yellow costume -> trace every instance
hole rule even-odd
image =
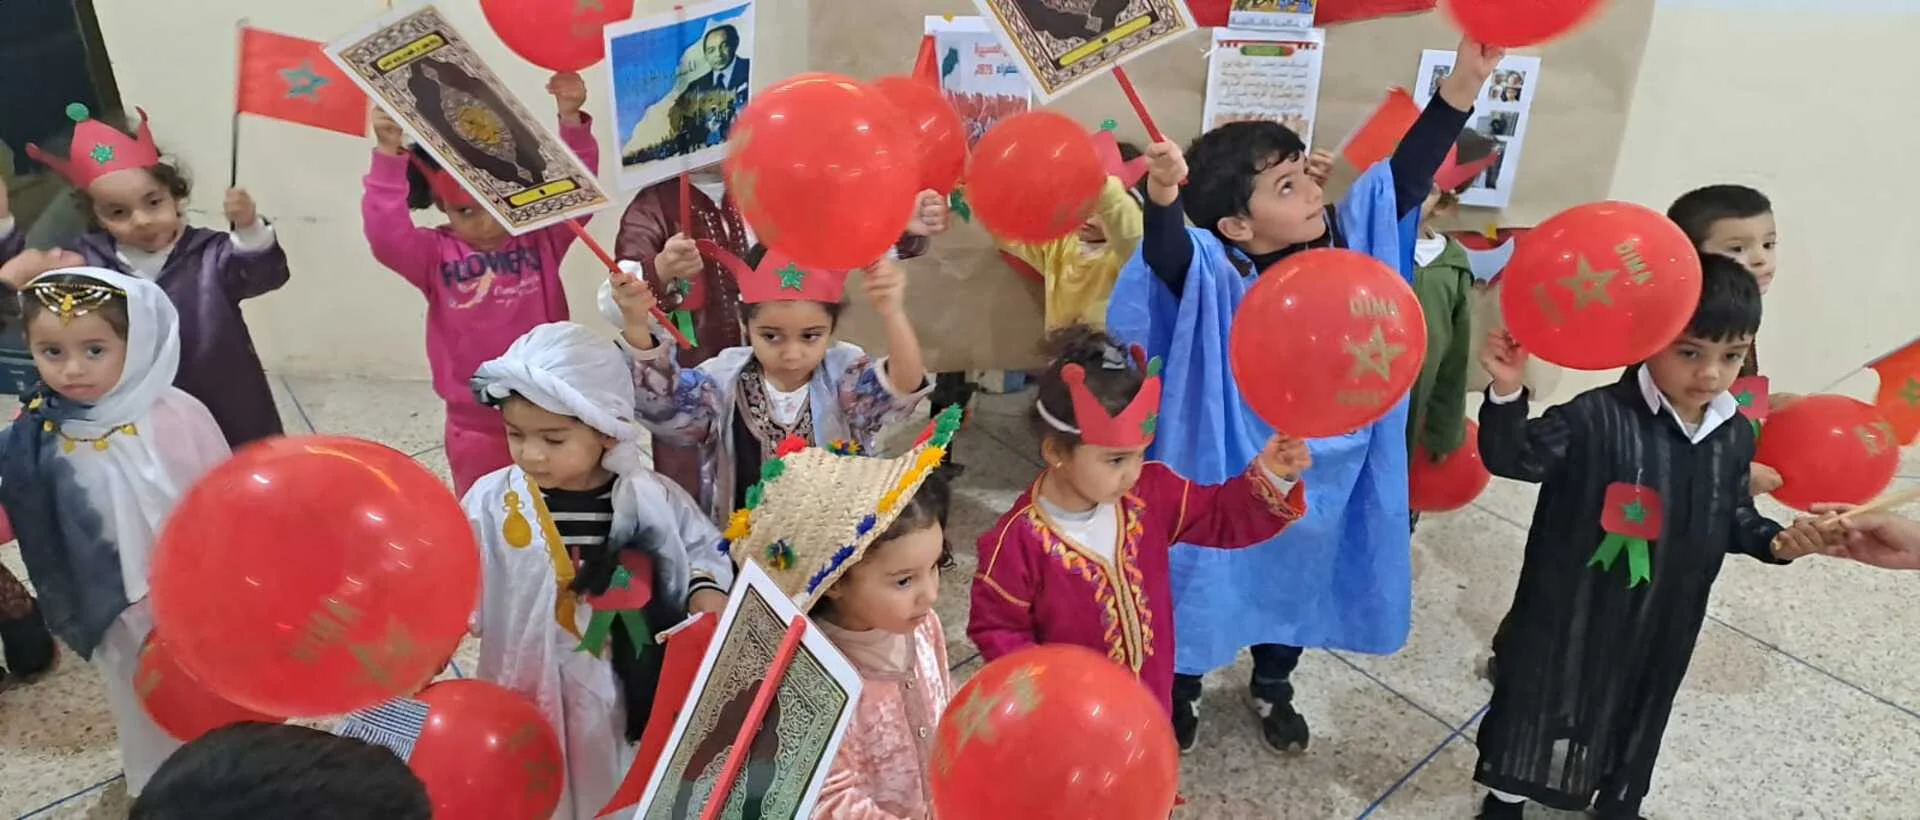
[[[1007,242],[1001,244],[1005,251],[1027,263],[1043,276],[1045,283],[1045,321],[1048,331],[1081,322],[1096,328],[1104,328],[1108,304],[1119,271],[1139,246],[1143,230],[1141,209],[1119,177],[1109,176],[1093,215],[1108,239],[1103,245],[1087,245],[1076,233],[1050,242],[1034,244]]]

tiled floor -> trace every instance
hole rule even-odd
[[[1920,575],[1887,573],[1826,560],[1778,569],[1734,558],[1727,565],[1665,745],[1648,813],[1655,818],[1920,818]],[[1413,634],[1406,648],[1390,658],[1311,652],[1298,670],[1299,707],[1315,725],[1312,749],[1298,756],[1276,756],[1259,744],[1243,695],[1247,664],[1210,676],[1199,748],[1184,759],[1182,818],[1467,818],[1475,808],[1472,736],[1491,690],[1476,672],[1509,598],[1532,501],[1532,488],[1498,480],[1477,504],[1457,514],[1427,517],[1414,543],[1416,601]],[[91,668],[68,656],[53,675],[34,685],[0,692],[0,818],[114,818],[126,814],[112,734]],[[1036,475],[1035,448],[1018,398],[984,396],[956,451],[968,468],[957,488],[953,524],[959,562],[948,578],[940,608],[951,638],[956,678],[971,674],[981,663],[964,633],[974,540]],[[425,383],[289,378],[276,383],[289,430],[361,435],[404,449],[444,475],[439,406]],[[1900,483],[1920,483],[1920,458],[1909,457]],[[455,670],[471,668],[469,646]],[[15,550],[0,557],[18,570]]]

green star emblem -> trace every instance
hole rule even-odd
[[[631,588],[632,582],[632,575],[626,567],[622,566],[615,569],[610,581],[609,587],[613,589],[627,589]]]
[[[1153,414],[1145,418],[1140,425],[1142,434],[1147,437],[1151,437],[1155,434],[1157,427],[1157,414]]]
[[[778,271],[781,289],[786,290],[800,291],[804,288],[806,273],[795,264],[790,262]]]
[[[1622,506],[1621,510],[1623,518],[1628,522],[1638,524],[1645,522],[1647,513],[1645,506],[1637,498]]]
[[[89,153],[89,157],[98,164],[103,166],[113,161],[116,155],[114,150],[111,146],[101,143],[96,145]]]
[[[301,99],[311,102],[318,102],[320,98],[319,90],[333,82],[329,78],[319,75],[314,69],[311,61],[306,61],[297,67],[280,71],[281,76],[288,86],[286,99]]]
[[[1920,378],[1909,377],[1902,386],[1898,395],[1909,407],[1920,407]]]
[[[1751,407],[1755,400],[1754,394],[1750,391],[1742,391],[1734,395],[1737,404],[1742,407]]]
[[[1584,255],[1577,259],[1577,274],[1560,279],[1560,283],[1565,286],[1574,293],[1574,309],[1579,310],[1594,302],[1606,305],[1613,305],[1608,287],[1618,271],[1610,269],[1595,270]]]

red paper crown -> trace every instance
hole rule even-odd
[[[757,268],[745,273],[743,264],[735,269],[742,301],[748,305],[780,301],[811,301],[832,304],[842,302],[847,274],[802,266],[783,254],[768,248]]]
[[[476,204],[477,200],[461,185],[457,178],[443,168],[433,167],[417,154],[409,151],[408,155],[410,163],[425,178],[434,201],[444,208],[448,208]]]
[[[1143,370],[1146,376],[1138,392],[1125,409],[1116,415],[1110,415],[1100,400],[1086,388],[1086,371],[1079,363],[1063,366],[1061,373],[1069,388],[1077,431],[1082,442],[1096,446],[1123,449],[1143,447],[1151,443],[1154,437],[1161,398],[1161,383],[1158,359],[1149,361],[1143,348],[1136,345],[1129,348],[1128,352],[1135,365]]]
[[[1458,146],[1451,148],[1434,176],[1433,184],[1436,189],[1446,192],[1457,192],[1490,167],[1497,158],[1499,154],[1491,154],[1478,160],[1464,164],[1458,163]]]
[[[1109,176],[1117,177],[1125,187],[1133,188],[1147,172],[1147,160],[1144,155],[1136,157],[1132,160],[1123,160],[1114,130],[1118,125],[1110,119],[1105,121],[1093,137],[1096,150],[1105,171]]]
[[[28,156],[53,170],[76,188],[84,190],[101,177],[121,170],[149,168],[160,163],[160,155],[151,134],[147,117],[143,109],[135,108],[141,120],[134,136],[129,136],[118,129],[92,118],[85,104],[74,103],[67,107],[66,113],[76,124],[67,159],[52,157],[31,143],[26,146]]]

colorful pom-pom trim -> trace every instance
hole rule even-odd
[[[808,441],[798,436],[788,436],[779,443],[775,450],[775,455],[782,458],[806,449]]]
[[[796,554],[790,543],[785,539],[779,539],[769,544],[765,550],[765,555],[769,568],[778,571],[790,570],[796,563]]]
[[[828,450],[834,454],[844,456],[858,455],[862,452],[860,445],[856,441],[837,439],[829,443]]]
[[[831,560],[810,578],[805,591],[810,595],[847,560],[854,554],[857,544],[869,534],[877,524],[880,516],[888,515],[899,505],[904,494],[921,483],[927,474],[941,463],[945,454],[945,449],[958,429],[962,408],[955,406],[942,411],[929,428],[928,437],[923,440],[927,445],[916,457],[914,463],[894,486],[882,495],[875,513],[864,516],[856,527],[853,540],[836,551]]]

